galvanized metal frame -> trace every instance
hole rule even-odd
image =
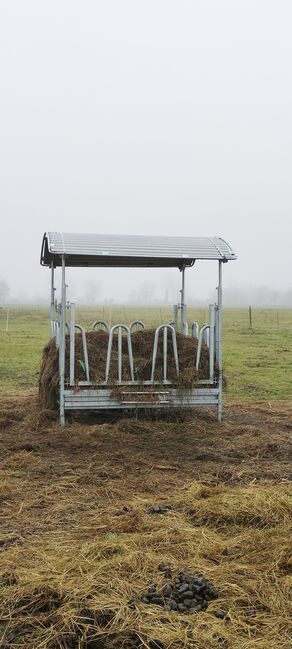
[[[143,321],[139,320],[134,320],[129,326],[130,332],[135,329],[137,332],[140,328],[140,330],[145,330],[145,325]]]
[[[75,324],[75,328],[79,330],[81,332],[83,353],[84,362],[86,377],[86,384],[90,384],[89,364],[88,357],[86,335],[84,328],[79,324]]]
[[[129,235],[106,235],[47,232],[43,238],[41,253],[41,264],[47,266],[53,261],[55,267],[62,266],[62,257],[66,254],[66,265],[73,267],[105,267],[109,266],[116,267],[175,267],[179,268],[192,266],[197,259],[220,260],[225,261],[236,259],[236,255],[227,242],[218,237],[184,237]]]
[[[144,322],[135,319],[129,326],[121,323],[110,328],[104,320],[95,320],[91,329],[102,328],[109,332],[109,338],[105,378],[98,386],[92,390],[85,329],[75,322],[75,304],[70,303],[70,327],[66,321],[66,265],[81,265],[79,255],[76,264],[72,263],[72,252],[67,252],[68,242],[65,235],[60,235],[60,243],[55,255],[44,236],[42,252],[42,263],[50,265],[51,274],[50,325],[51,336],[55,337],[59,352],[60,406],[60,417],[61,425],[65,424],[65,411],[72,409],[114,409],[183,407],[216,406],[218,421],[222,421],[222,285],[223,264],[228,260],[237,258],[229,246],[223,242],[230,252],[226,255],[226,247],[223,253],[219,239],[209,239],[217,253],[201,252],[201,258],[216,258],[218,262],[217,304],[209,306],[209,323],[204,323],[199,332],[198,322],[192,325],[191,335],[199,340],[195,365],[199,370],[203,343],[209,347],[209,377],[199,381],[196,389],[184,390],[175,388],[167,377],[167,335],[171,333],[176,371],[179,376],[179,361],[176,342],[176,333],[178,326],[178,309],[180,309],[180,330],[186,336],[188,332],[185,298],[185,268],[194,264],[195,259],[189,258],[177,257],[177,247],[171,258],[170,252],[165,250],[161,258],[153,256],[141,240],[139,245],[144,245],[142,263],[134,263],[138,260],[132,256],[130,265],[143,265],[146,260],[145,254],[147,249],[149,266],[177,265],[182,273],[181,297],[180,304],[174,306],[174,321],[170,324],[160,325],[156,330],[154,339],[151,378],[142,385],[135,379],[131,335],[134,329],[144,328]],[[75,329],[81,331],[86,380],[78,382],[78,390],[75,389]],[[119,391],[118,397],[109,384],[113,337],[116,330],[118,338],[118,377],[115,383],[126,388]],[[131,380],[122,381],[122,332],[126,332]],[[155,374],[159,336],[162,331],[163,346],[163,389],[159,381],[155,381]],[[61,301],[56,310],[55,291],[55,266],[61,266]],[[68,382],[65,386],[65,373],[66,329],[69,333],[70,365]],[[115,249],[114,258],[106,259],[105,265],[127,265],[125,253],[119,255]],[[95,255],[93,262],[85,265],[102,265]],[[218,368],[218,380],[215,376],[215,361]],[[167,237],[158,246],[165,246]],[[151,400],[147,392],[151,386]],[[156,385],[158,390],[152,390]],[[140,398],[145,394],[145,400]]]
[[[52,260],[51,265],[51,290],[50,311],[50,327],[51,337],[55,337],[55,292],[56,290],[54,284],[54,264]]]
[[[167,383],[167,336],[169,330],[172,336],[173,350],[174,359],[176,370],[176,374],[178,378],[179,374],[179,364],[177,348],[175,329],[170,324],[160,325],[160,326],[156,328],[154,339],[153,352],[152,361],[151,382],[153,385],[154,379],[156,366],[158,346],[158,341],[160,332],[163,332],[163,384]]]
[[[81,331],[86,380],[79,382],[79,387],[90,388],[90,407],[99,409],[109,407],[131,408],[149,407],[158,407],[175,406],[188,407],[192,405],[216,405],[218,422],[222,420],[222,261],[219,262],[218,287],[218,304],[209,306],[209,323],[204,323],[198,335],[198,346],[195,367],[199,369],[203,344],[207,344],[209,348],[209,379],[199,380],[198,385],[202,386],[194,390],[182,391],[171,387],[167,394],[169,398],[165,400],[165,392],[161,391],[156,392],[160,395],[156,403],[151,396],[151,406],[147,398],[147,392],[145,392],[145,401],[132,399],[122,403],[120,399],[108,398],[110,393],[97,389],[92,391],[90,378],[86,336],[84,328],[75,322],[75,304],[70,303],[70,327],[66,321],[66,301],[65,256],[63,256],[61,302],[58,309],[59,315],[59,322],[54,324],[53,330],[58,338],[59,352],[60,396],[60,417],[61,425],[65,424],[65,410],[77,408],[77,403],[82,408],[87,408],[87,402],[84,394],[73,398],[65,387],[65,349],[66,345],[65,336],[66,328],[70,336],[70,357],[69,384],[71,388],[75,386],[74,366],[75,362],[75,329]],[[109,333],[109,341],[106,365],[105,381],[100,384],[100,388],[108,385],[111,360],[114,331],[118,331],[118,377],[117,384],[124,385],[139,386],[139,382],[134,380],[134,368],[131,338],[131,329],[145,326],[142,321],[133,321],[129,327],[120,323],[112,327]],[[163,331],[163,384],[172,386],[172,382],[167,379],[167,332],[171,331],[173,346],[173,351],[177,375],[179,377],[179,362],[177,350],[175,328],[169,324],[157,326],[154,339],[151,379],[143,383],[147,387],[161,384],[155,378],[155,373],[159,334]],[[131,381],[123,382],[122,377],[122,331],[126,331],[130,366]],[[207,385],[214,386],[214,362],[215,358],[219,369],[218,388],[202,388]],[[193,323],[192,334],[196,336],[198,332],[198,323]],[[103,325],[108,328],[107,322],[98,320],[92,325]],[[132,396],[139,393],[131,392]],[[102,395],[107,395],[104,401]],[[95,393],[96,401],[92,398]]]
[[[99,330],[104,330],[108,333],[110,332],[110,328],[106,321],[101,319],[97,319],[92,325],[91,330],[94,331],[97,326]]]
[[[118,333],[118,384],[120,385],[122,382],[122,334],[123,330],[126,332],[128,349],[129,362],[131,378],[132,382],[134,382],[134,369],[131,336],[129,327],[123,324],[117,324],[112,327],[110,331],[109,337],[107,357],[106,363],[106,367],[105,382],[108,383],[110,371],[111,363],[112,352],[113,336],[116,329]]]
[[[219,390],[218,397],[217,416],[218,422],[222,422],[222,392],[223,378],[222,355],[222,293],[222,278],[223,270],[222,261],[219,261],[218,284],[218,369],[219,373],[218,386]]]
[[[70,376],[70,386],[73,387],[75,383],[75,304],[71,302],[70,307],[70,362],[70,368],[69,372]]]
[[[175,389],[171,387],[149,392],[148,394],[146,390],[128,391],[125,385],[125,390],[119,392],[119,396],[110,389],[92,389],[74,391],[66,389],[64,393],[64,398],[66,410],[75,410],[86,409],[90,410],[133,409],[163,409],[171,407],[182,408],[213,406],[217,407],[219,388],[202,387],[195,389],[186,391],[183,395],[181,389]],[[132,398],[129,400],[123,399],[123,395],[128,395]],[[141,401],[141,395],[145,395],[145,399]],[[153,399],[153,395],[157,395],[156,401]],[[147,399],[147,393],[150,398]]]
[[[66,311],[66,294],[65,271],[65,257],[66,256],[62,255],[62,282],[61,286],[60,325],[59,353],[59,366],[60,388],[60,421],[62,426],[66,425],[65,424],[65,401],[64,397],[65,381],[65,333]]]

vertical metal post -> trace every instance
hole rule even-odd
[[[50,333],[51,337],[55,337],[55,303],[54,305],[55,297],[54,276],[54,266],[52,261],[51,268],[51,291],[50,312]]]
[[[177,304],[173,306],[173,314],[174,328],[177,333],[178,327],[178,306]]]
[[[218,422],[222,422],[222,268],[223,262],[219,260],[218,287],[218,348],[218,352],[217,352],[219,375],[218,385],[219,391],[218,399],[217,418]]]
[[[65,424],[65,419],[64,396],[65,374],[65,332],[66,310],[66,294],[65,271],[65,258],[63,254],[62,259],[62,277],[61,300],[60,329],[60,335],[59,358],[59,369],[60,391],[60,422],[63,427]]]
[[[118,329],[118,382],[121,383],[122,381],[122,329],[120,326]]]
[[[58,303],[57,308],[57,321],[55,321],[55,341],[57,349],[59,349],[60,339],[60,332],[61,312],[61,303]]]
[[[181,323],[180,330],[182,334],[184,330],[184,323],[186,319],[185,297],[185,266],[183,266],[182,269],[182,279],[181,298]]]
[[[215,360],[218,366],[218,350],[219,346],[218,337],[218,305],[219,304],[215,303],[215,347]],[[217,303],[218,301],[218,286],[217,288]]]
[[[166,327],[164,327],[163,332],[163,382],[165,383],[167,379],[167,341],[168,331]]]
[[[70,303],[70,386],[74,386],[75,378],[75,305],[74,303]]]
[[[214,351],[215,347],[214,342],[215,318],[215,308],[214,304],[213,304],[209,306],[209,327],[210,325],[209,332],[209,378],[213,383],[214,377]]]

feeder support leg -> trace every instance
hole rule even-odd
[[[50,312],[50,332],[51,338],[55,336],[55,291],[54,282],[54,266],[52,261],[51,270],[51,291]]]
[[[186,319],[186,314],[185,295],[185,266],[183,266],[182,269],[182,279],[181,298],[181,329],[180,327],[181,333],[184,333],[184,323]]]
[[[64,398],[65,376],[65,332],[66,310],[66,295],[65,272],[65,258],[63,254],[62,259],[62,278],[61,301],[60,335],[59,358],[59,369],[60,391],[60,422],[63,427],[65,424],[65,417]]]
[[[222,365],[222,272],[223,262],[219,261],[218,301],[218,357],[217,355],[219,373],[218,386],[219,392],[218,397],[217,418],[218,422],[222,422],[222,384],[223,386],[222,375],[223,368]]]

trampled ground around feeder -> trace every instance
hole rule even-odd
[[[153,649],[180,648],[289,649],[292,637],[291,612],[292,559],[291,552],[292,407],[287,403],[233,403],[225,408],[225,422],[219,426],[211,413],[198,415],[174,413],[159,419],[139,418],[102,419],[83,418],[71,420],[64,430],[49,412],[38,412],[34,396],[6,396],[1,401],[0,423],[1,481],[0,501],[1,533],[0,603],[1,607],[0,649],[80,649],[145,648]],[[207,610],[192,614],[169,611],[158,605],[142,603],[141,598],[150,585],[162,587],[167,579],[157,567],[163,562],[169,566],[173,577],[184,567],[212,581],[219,592],[218,599],[210,601]],[[225,615],[223,619],[216,617],[215,610]]]

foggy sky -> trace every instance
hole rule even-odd
[[[49,296],[49,272],[39,266],[41,240],[44,230],[87,232],[223,236],[238,253],[239,259],[224,266],[224,283],[227,288],[264,285],[288,290],[292,285],[290,268],[292,231],[291,213],[292,111],[292,5],[291,0],[44,0],[0,0],[0,198],[1,232],[0,276],[10,284],[12,294]],[[179,287],[179,273],[171,271],[70,271],[73,298],[83,297],[90,286],[101,298],[125,299],[156,284],[155,297]],[[187,271],[188,292],[201,298],[216,285],[215,265],[201,262],[200,268]]]

